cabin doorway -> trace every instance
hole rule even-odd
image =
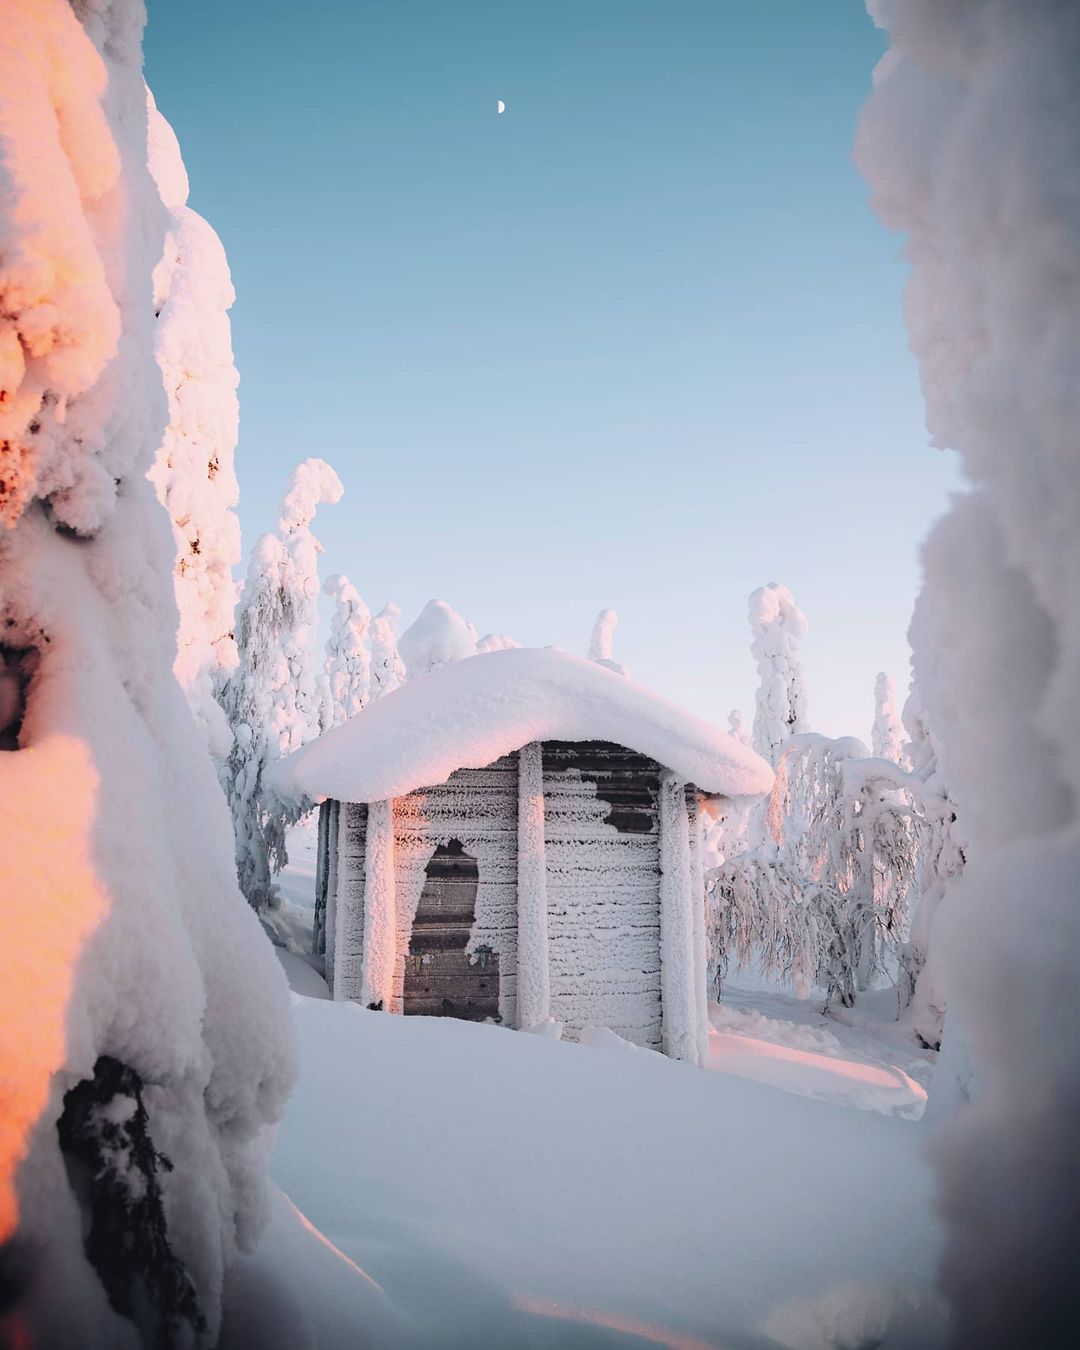
[[[459,840],[437,847],[425,870],[425,881],[415,917],[405,967],[403,991],[403,1013],[407,1015],[447,1016],[476,1021],[499,1017],[499,955],[487,948],[468,955],[466,950],[474,923],[479,874],[477,860],[466,853]]]

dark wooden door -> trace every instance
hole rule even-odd
[[[414,921],[404,974],[403,1011],[406,1015],[450,1016],[468,1020],[498,1019],[499,997],[499,955],[484,947],[471,955],[465,952],[474,922],[479,873],[476,859],[465,853],[459,840],[436,849],[425,871],[425,882]]]

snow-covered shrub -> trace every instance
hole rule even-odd
[[[427,603],[419,616],[401,636],[397,648],[408,678],[424,675],[448,663],[475,655],[477,650],[476,631],[445,600],[433,599]]]
[[[146,477],[168,422],[168,401],[156,360],[153,279],[170,221],[148,170],[147,110],[141,58],[142,0],[10,0],[0,20],[0,331],[0,627],[3,638],[3,747],[0,751],[0,860],[5,941],[0,949],[0,1245],[29,1258],[6,1283],[3,1331],[26,1344],[107,1350],[139,1344],[140,1332],[125,1311],[121,1262],[141,1285],[141,1316],[191,1347],[216,1344],[225,1288],[239,1250],[252,1248],[263,1220],[267,1128],[280,1113],[294,1071],[289,1009],[283,974],[235,884],[230,823],[210,759],[173,670],[177,626],[171,524]],[[130,1153],[136,1170],[86,1178],[78,1159]],[[106,1245],[93,1236],[106,1212],[113,1236]]]
[[[885,223],[906,233],[911,270],[904,307],[934,440],[959,451],[974,491],[958,499],[925,548],[925,584],[912,628],[913,666],[967,846],[963,876],[948,888],[934,924],[950,1000],[941,1054],[952,1068],[956,1106],[942,1125],[935,1153],[947,1239],[941,1282],[951,1301],[954,1343],[984,1347],[1071,1344],[1078,1314],[1073,1241],[1080,1217],[1074,1153],[1080,1110],[1080,993],[1075,970],[1080,941],[1080,722],[1075,713],[1080,677],[1080,380],[1080,6],[1060,0],[992,0],[963,4],[880,0],[873,6],[891,41],[860,124],[857,155]],[[939,1068],[935,1096],[948,1089]]]
[[[173,576],[179,617],[175,671],[216,762],[226,759],[232,738],[218,697],[237,660],[233,629],[236,589],[232,573],[241,556],[240,528],[235,509],[240,496],[233,461],[238,432],[237,372],[234,368],[228,312],[235,298],[224,250],[211,226],[187,205],[188,180],[176,137],[148,92],[149,166],[169,215],[163,255],[154,272],[155,352],[169,400],[169,423],[149,476],[171,519],[176,553]]]
[[[368,608],[352,583],[343,575],[330,575],[325,581],[323,590],[335,603],[325,654],[324,673],[328,705],[323,721],[325,726],[335,726],[355,716],[369,700],[371,688],[371,657],[367,642],[371,619]]]
[[[749,618],[752,636],[751,649],[759,675],[752,738],[753,748],[775,768],[789,736],[806,731],[806,696],[800,644],[808,631],[805,617],[795,604],[790,590],[786,586],[770,583],[753,592],[749,598]]]
[[[321,460],[307,459],[295,469],[280,509],[279,535],[264,535],[255,546],[236,614],[237,667],[220,696],[234,738],[223,772],[234,824],[237,872],[241,888],[253,907],[264,910],[273,900],[272,876],[287,863],[286,830],[300,818],[296,807],[281,802],[265,783],[266,766],[320,734],[324,705],[316,663],[318,560],[321,546],[309,527],[320,502],[337,502],[343,490],[335,472]]]

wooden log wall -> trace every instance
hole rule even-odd
[[[564,1036],[573,1040],[586,1024],[606,1026],[637,1045],[660,1048],[662,1025],[660,970],[659,867],[657,796],[660,767],[642,755],[602,742],[545,742],[542,748],[552,1017],[564,1023]]]
[[[478,875],[473,931],[466,952],[470,956],[483,946],[499,956],[499,1013],[504,1023],[515,1026],[517,938],[517,757],[514,753],[481,770],[457,770],[445,784],[421,790],[394,801],[397,955],[390,1011],[402,1012],[404,976],[413,923],[426,879],[426,869],[437,847],[455,840],[477,861]],[[346,803],[339,835],[338,904],[362,917],[347,924],[345,965],[338,956],[334,974],[344,976],[343,989],[356,983],[348,973],[362,957],[362,921],[367,807]],[[335,997],[359,997],[357,993],[335,992]]]
[[[586,1024],[606,1026],[633,1043],[659,1049],[664,1043],[661,955],[661,883],[658,797],[662,768],[653,760],[611,744],[546,742],[540,747],[551,1016],[564,1024],[564,1036],[574,1040]],[[388,1011],[402,1012],[405,974],[416,913],[435,851],[456,841],[476,863],[475,917],[463,956],[490,948],[499,976],[498,1014],[505,1025],[517,1026],[518,754],[512,754],[481,770],[458,770],[444,785],[420,790],[393,802],[396,960]],[[318,888],[324,913],[328,978],[336,998],[361,998],[364,876],[368,807],[330,804],[320,832],[330,850],[326,867],[320,865]],[[697,792],[686,788],[690,846],[698,854]],[[693,935],[695,966],[703,955],[703,913]]]

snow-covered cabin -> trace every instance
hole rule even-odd
[[[746,746],[601,665],[550,649],[514,649],[475,655],[413,679],[278,764],[274,784],[284,795],[321,801],[315,939],[334,996],[393,1011],[497,1019],[515,1028],[538,1028],[554,1018],[572,1039],[587,1025],[607,1027],[631,1042],[699,1063],[706,1040],[706,955],[700,813],[707,798],[756,796],[772,785],[770,766]]]

